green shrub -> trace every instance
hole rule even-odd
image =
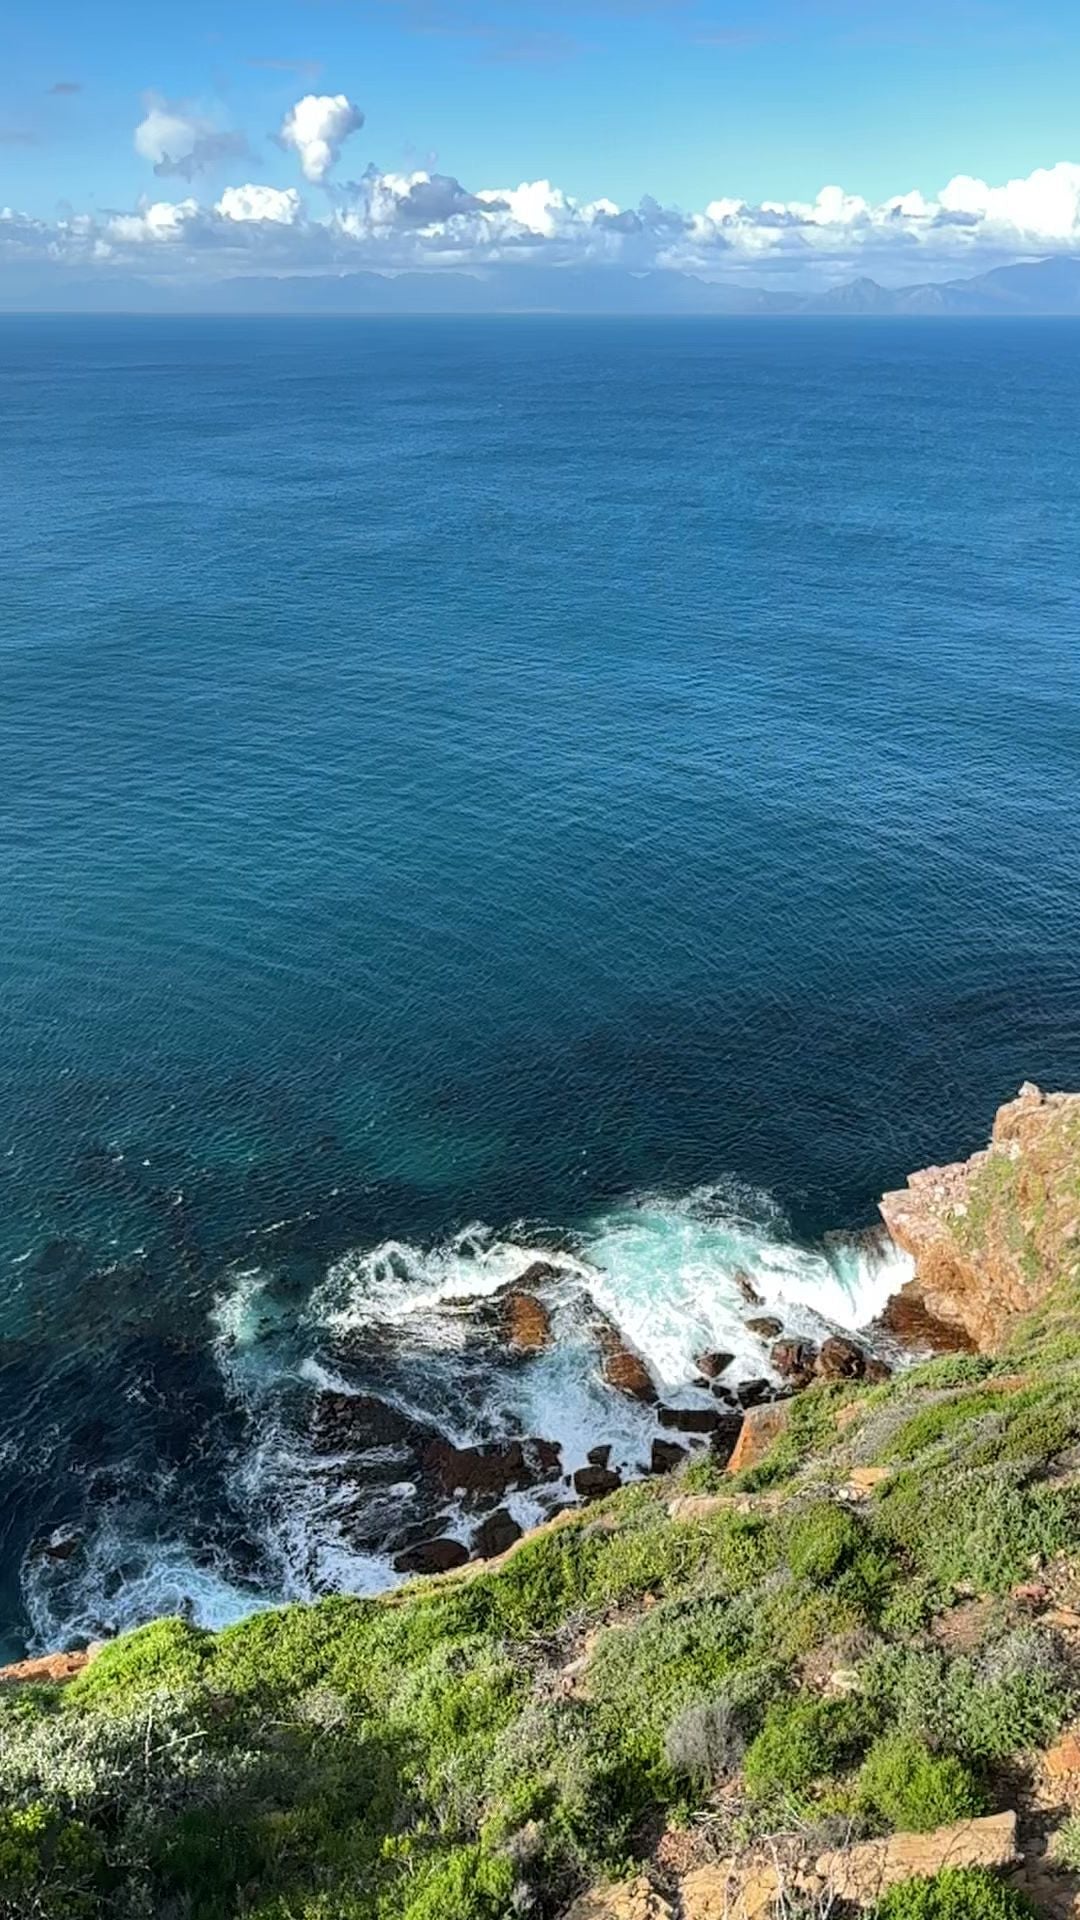
[[[893,1830],[927,1831],[986,1811],[986,1797],[968,1769],[953,1755],[932,1753],[923,1741],[912,1735],[892,1733],[874,1743],[858,1776],[857,1795],[859,1805],[877,1815]]]
[[[861,1702],[855,1699],[821,1700],[800,1696],[777,1701],[768,1709],[763,1727],[745,1754],[744,1776],[749,1793],[758,1800],[768,1800],[785,1793],[800,1795],[816,1781],[829,1777],[848,1761],[865,1736],[866,1718]]]
[[[106,1711],[122,1713],[159,1692],[184,1693],[199,1686],[213,1646],[211,1635],[178,1618],[164,1618],[108,1643],[68,1686],[63,1696],[64,1707],[96,1706]]]
[[[982,1868],[950,1868],[929,1879],[916,1879],[904,1882],[888,1890],[876,1908],[873,1920],[1034,1920],[1034,1911],[1024,1897]]]
[[[1080,1872],[1080,1812],[1072,1812],[1058,1829],[1052,1843],[1052,1856],[1060,1866],[1071,1872]]]
[[[786,1546],[787,1562],[795,1578],[821,1583],[833,1580],[854,1558],[863,1542],[863,1530],[854,1516],[834,1501],[819,1501],[798,1513],[788,1535]]]
[[[730,1700],[722,1696],[693,1703],[677,1715],[667,1730],[664,1741],[666,1759],[673,1773],[686,1777],[696,1787],[705,1787],[735,1771],[745,1752],[746,1743],[737,1713]]]

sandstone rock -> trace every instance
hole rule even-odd
[[[780,1878],[774,1865],[766,1861],[741,1863],[728,1859],[692,1870],[680,1882],[680,1920],[754,1920],[773,1911],[780,1888]]]
[[[1056,1744],[1045,1753],[1043,1762],[1046,1773],[1053,1778],[1057,1779],[1080,1773],[1080,1737],[1075,1733],[1068,1733],[1058,1740]]]
[[[928,1833],[901,1833],[820,1855],[816,1863],[816,1872],[835,1899],[864,1906],[873,1906],[888,1887],[915,1877],[930,1877],[946,1867],[1006,1867],[1016,1858],[1016,1813],[1008,1812],[962,1822]]]
[[[524,1353],[538,1352],[547,1348],[551,1340],[551,1321],[549,1311],[535,1295],[524,1290],[519,1286],[505,1295],[502,1302],[504,1337],[511,1350]]]
[[[72,1678],[86,1667],[106,1643],[93,1641],[86,1649],[31,1658],[0,1667],[0,1682],[37,1684],[62,1682]]]
[[[472,1549],[474,1554],[483,1559],[495,1558],[505,1552],[522,1537],[523,1530],[507,1509],[499,1508],[485,1518],[472,1534]]]
[[[792,1402],[788,1400],[751,1408],[745,1414],[737,1442],[728,1463],[728,1473],[737,1473],[759,1463],[769,1451],[786,1426],[790,1417]]]
[[[683,1408],[662,1406],[658,1410],[658,1420],[663,1427],[686,1433],[701,1434],[710,1434],[719,1429],[723,1416],[716,1406]]]
[[[578,1469],[573,1475],[573,1484],[576,1491],[581,1497],[588,1499],[600,1498],[616,1490],[621,1484],[621,1478],[618,1472],[605,1467],[592,1465]]]
[[[1077,1181],[1080,1165],[1080,1094],[1047,1094],[1026,1082],[1018,1098],[1002,1106],[995,1117],[990,1147],[967,1160],[910,1175],[906,1189],[883,1196],[881,1214],[895,1242],[915,1258],[916,1276],[889,1304],[883,1323],[898,1336],[940,1348],[943,1327],[978,1351],[994,1352],[1003,1344],[1015,1319],[1038,1305],[1069,1260],[1077,1230]]]
[[[434,1574],[446,1572],[465,1563],[469,1557],[469,1550],[461,1541],[447,1537],[443,1537],[418,1544],[398,1554],[393,1561],[395,1571],[413,1574]]]
[[[793,1386],[807,1385],[813,1376],[816,1351],[810,1343],[794,1338],[778,1340],[771,1348],[770,1361],[776,1372]]]
[[[815,1360],[814,1371],[823,1379],[860,1378],[866,1372],[867,1355],[864,1349],[856,1342],[844,1336],[832,1335],[823,1342]]]
[[[747,1329],[763,1340],[775,1340],[783,1333],[783,1322],[774,1316],[767,1315],[747,1319],[746,1323]]]
[[[680,1465],[687,1456],[687,1449],[677,1443],[655,1438],[652,1443],[650,1470],[653,1474],[660,1474],[672,1471]]]
[[[633,1881],[596,1888],[576,1900],[564,1920],[675,1920],[675,1910],[670,1901],[654,1889],[645,1877],[641,1876]]]
[[[696,1356],[695,1364],[702,1375],[709,1380],[714,1380],[724,1373],[734,1360],[733,1354],[720,1351],[709,1351]]]
[[[891,1470],[887,1467],[878,1465],[870,1465],[851,1468],[848,1479],[848,1488],[856,1498],[866,1498],[875,1488],[889,1479]]]
[[[605,1354],[602,1367],[603,1378],[609,1386],[644,1404],[655,1404],[658,1398],[656,1386],[643,1360],[626,1346],[611,1347]]]

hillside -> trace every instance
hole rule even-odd
[[[1074,1911],[1080,1851],[1080,1629],[1080,1306],[1076,1270],[1080,1177],[1077,1106],[1028,1091],[1025,1123],[972,1162],[925,1177],[917,1254],[951,1236],[958,1272],[991,1289],[1004,1260],[1027,1293],[1001,1310],[994,1351],[952,1351],[879,1382],[821,1379],[782,1403],[753,1410],[731,1470],[709,1455],[558,1518],[496,1561],[369,1600],[343,1598],[259,1615],[219,1635],[164,1620],[104,1647],[68,1681],[30,1679],[0,1688],[0,1914],[64,1920],[234,1920],[555,1920],[704,1920],[875,1907],[885,1920],[1008,1920],[1034,1906],[1049,1916]]]

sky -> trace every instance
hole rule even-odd
[[[672,272],[786,288],[831,283],[860,272],[892,285],[977,272],[1005,260],[1080,251],[1080,10],[1065,0],[904,0],[582,0],[190,0],[169,8],[128,0],[14,0],[5,23],[0,92],[0,291],[141,278],[187,288],[238,276],[490,271],[500,266]]]

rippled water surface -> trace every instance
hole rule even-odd
[[[730,1332],[734,1265],[751,1266],[781,1299],[831,1298],[834,1274],[812,1249],[825,1229],[870,1220],[877,1193],[926,1160],[970,1150],[1022,1077],[1080,1085],[1080,330],[1067,323],[2,320],[0,368],[0,1643],[52,1642],[182,1605],[214,1620],[266,1599],[385,1576],[385,1559],[343,1536],[333,1487],[307,1446],[311,1397],[329,1382],[383,1391],[460,1439],[559,1421],[568,1452],[609,1434],[631,1459],[638,1417],[605,1401],[569,1330],[536,1374],[501,1373],[499,1356],[421,1327],[416,1304],[459,1291],[462,1258],[483,1292],[538,1247],[561,1246],[672,1387],[697,1333]]]

